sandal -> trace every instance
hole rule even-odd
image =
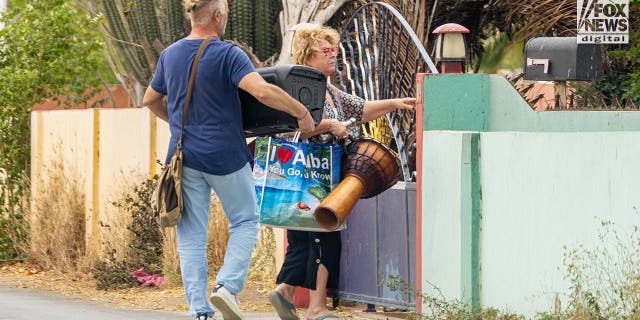
[[[309,320],[316,320],[333,319],[337,319],[341,318],[336,314],[334,313],[330,313],[314,318],[316,319],[306,319]]]
[[[285,320],[300,320],[296,313],[294,305],[286,300],[276,289],[270,292],[268,297],[270,302],[277,312],[280,319]]]

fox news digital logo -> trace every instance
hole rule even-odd
[[[628,44],[629,20],[629,0],[577,0],[577,14],[578,28],[577,43],[625,44]]]

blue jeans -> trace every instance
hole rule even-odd
[[[208,283],[206,246],[211,195],[212,187],[219,198],[229,222],[230,235],[223,264],[216,277],[217,284],[221,284],[232,293],[236,294],[243,289],[248,271],[252,253],[256,242],[259,229],[259,216],[256,210],[256,199],[254,183],[249,163],[241,169],[228,175],[217,176],[186,167],[183,168],[182,185],[184,212],[181,220],[176,229],[181,272],[185,291],[192,317],[204,313],[213,316],[214,308],[209,304],[207,288]]]

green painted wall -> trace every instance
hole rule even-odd
[[[452,75],[425,76],[424,83],[425,88],[424,95],[424,130],[453,130],[476,131],[487,131],[489,127],[489,91],[490,85],[488,77],[463,77]]]
[[[429,75],[424,81],[424,124],[421,170],[423,184],[419,196],[422,202],[421,247],[421,286],[423,293],[463,302],[470,306],[482,305],[523,314],[531,318],[538,312],[552,311],[556,296],[561,297],[565,306],[570,284],[562,277],[564,246],[592,248],[598,245],[602,221],[612,221],[628,232],[640,223],[638,192],[640,188],[640,147],[640,112],[626,111],[560,111],[534,112],[504,78],[494,75]]]
[[[631,131],[640,130],[640,112],[632,111],[557,111],[535,112],[505,78],[495,75],[463,74],[445,74],[428,76],[424,80],[424,105],[423,130],[499,131],[564,132],[613,131]]]

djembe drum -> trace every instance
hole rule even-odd
[[[320,204],[314,212],[314,216],[319,225],[328,230],[335,230],[340,226],[355,204],[359,200],[373,197],[383,192],[397,182],[400,165],[398,157],[393,151],[376,140],[371,138],[362,138],[346,146],[346,154],[341,163],[341,171],[343,179],[338,185]]]

